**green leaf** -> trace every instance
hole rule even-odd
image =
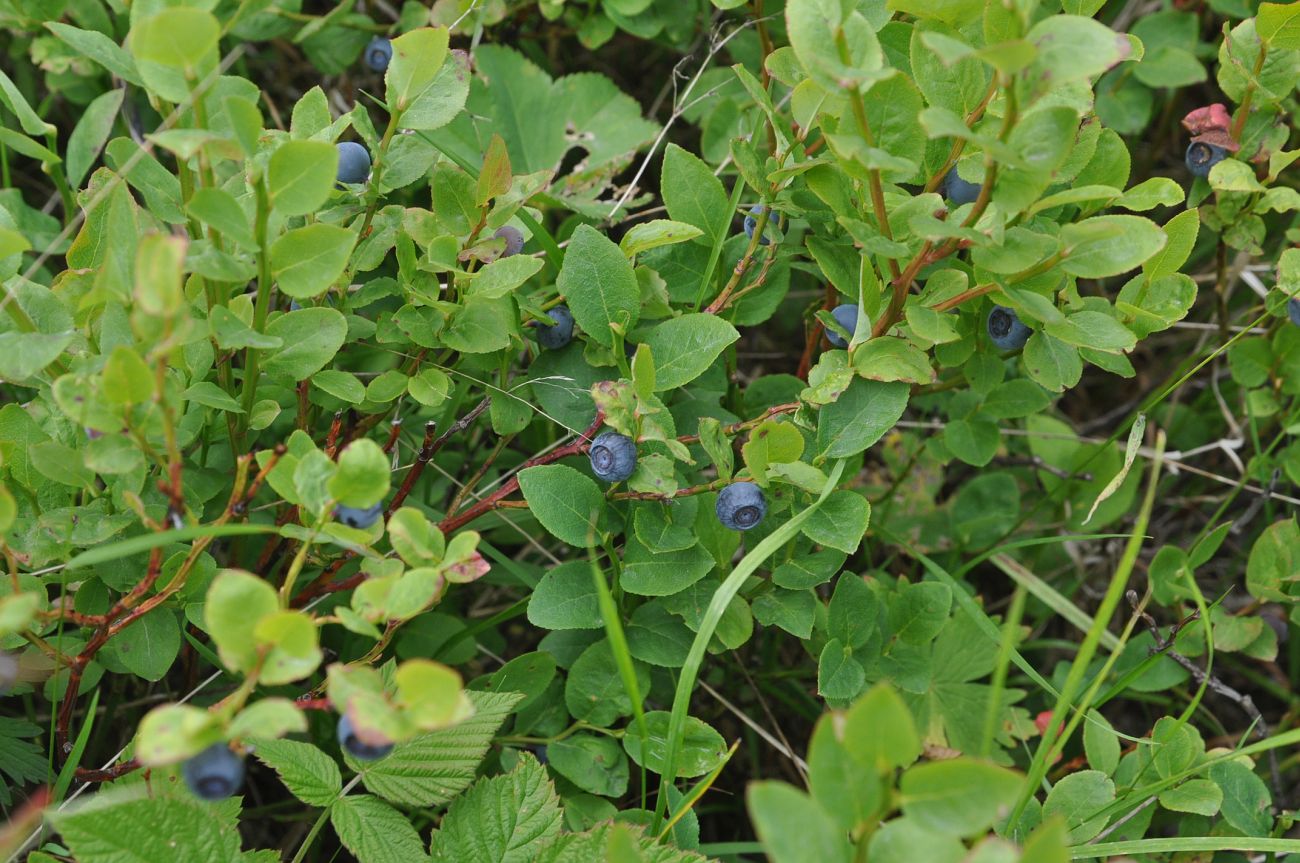
[[[516,693],[471,692],[467,694],[475,709],[473,715],[454,725],[399,742],[388,756],[366,766],[363,772],[363,782],[367,790],[400,805],[427,807],[443,805],[469,786],[495,735],[509,714],[522,698]]]
[[[281,291],[294,299],[313,298],[327,291],[343,273],[352,250],[355,237],[352,232],[337,226],[319,222],[288,231],[273,243],[270,252],[272,272]]]
[[[573,717],[597,726],[609,726],[620,717],[633,713],[633,705],[621,678],[617,662],[609,641],[603,639],[586,648],[569,669],[564,696],[566,706]],[[637,692],[646,693],[650,687],[649,673],[642,664],[634,662],[633,666],[637,680]]]
[[[837,400],[821,408],[818,421],[817,442],[820,454],[827,458],[840,458],[861,452],[879,440],[901,417],[909,398],[909,385],[898,382],[883,383],[856,378]]]
[[[522,754],[518,765],[510,773],[480,781],[452,803],[430,841],[431,858],[434,863],[502,863],[531,860],[547,841],[560,833],[563,816],[559,798],[544,769],[531,754]]]
[[[901,586],[899,592],[891,601],[888,614],[888,624],[893,635],[901,641],[916,645],[928,643],[938,635],[948,621],[952,600],[951,589],[945,584],[938,582],[920,582]]]
[[[829,637],[839,641],[851,650],[863,646],[876,630],[879,602],[875,593],[862,578],[847,572],[838,581],[827,610],[826,632]]]
[[[354,854],[359,863],[418,863],[429,859],[425,853],[421,839],[407,818],[387,803],[369,794],[341,797],[330,809],[330,822],[343,845]]]
[[[848,863],[852,859],[847,834],[839,829],[830,814],[807,794],[783,782],[761,781],[749,784],[746,794],[747,805],[756,831],[772,863]]]
[[[919,384],[930,384],[937,378],[926,354],[903,339],[891,337],[878,337],[861,344],[852,353],[852,364],[858,375],[869,380],[882,381],[900,381]]]
[[[865,669],[855,657],[852,650],[837,639],[829,639],[823,648],[818,663],[818,693],[835,705],[846,703],[860,693],[867,682]]]
[[[1106,815],[1097,816],[1093,813],[1102,812],[1115,800],[1115,786],[1113,781],[1102,772],[1094,770],[1082,770],[1070,774],[1057,781],[1043,802],[1043,817],[1057,815],[1065,818],[1069,829],[1068,841],[1075,845],[1087,842],[1095,837],[1106,825],[1108,819]]]
[[[240,205],[230,193],[220,189],[204,187],[195,191],[186,205],[187,212],[238,243],[251,248],[256,245],[246,214]],[[219,309],[230,315],[229,310],[224,306],[218,306],[213,308],[213,315]]]
[[[265,618],[280,611],[275,589],[258,577],[240,570],[227,569],[219,572],[209,588],[204,608],[205,628],[216,643],[222,662],[233,671],[250,671],[259,660],[259,651],[255,636],[256,627]]]
[[[1282,49],[1300,49],[1300,8],[1292,3],[1272,3],[1266,2],[1260,4],[1255,19],[1256,32],[1261,40],[1273,48]]]
[[[159,681],[168,673],[179,652],[181,641],[181,634],[174,610],[166,608],[158,608],[146,614],[114,636],[106,647],[106,651],[128,672],[149,681]]]
[[[231,807],[211,805],[191,796],[150,795],[145,784],[136,784],[95,794],[80,807],[48,813],[65,844],[78,859],[90,863],[173,863],[178,860],[194,863],[228,863],[239,858],[241,841]]]
[[[79,56],[87,58],[99,64],[113,74],[136,86],[144,86],[143,82],[133,60],[126,50],[101,32],[82,29],[56,21],[47,21],[44,26],[58,38],[76,51]],[[79,180],[74,180],[70,176],[69,181],[75,185]]]
[[[1206,816],[1212,816],[1218,813],[1223,801],[1223,790],[1211,780],[1194,778],[1159,794],[1159,802],[1164,808],[1174,811]]]
[[[233,739],[241,739],[255,737],[265,740],[272,740],[291,733],[306,733],[307,723],[304,713],[288,698],[272,696],[262,698],[240,711],[228,727],[228,735]]]
[[[67,148],[65,167],[69,184],[75,187],[79,187],[111,134],[123,101],[125,89],[113,89],[99,95],[85,109],[69,137]],[[50,24],[49,26],[67,26]],[[103,38],[102,34],[94,33]]]
[[[1219,786],[1223,794],[1221,809],[1222,816],[1230,825],[1248,836],[1268,836],[1272,827],[1271,796],[1263,780],[1248,767],[1237,761],[1224,761],[1210,767],[1209,778]]]
[[[834,491],[823,505],[803,524],[803,533],[819,545],[850,553],[855,553],[870,523],[871,509],[870,504],[862,494],[845,489]]]
[[[338,170],[338,152],[336,146],[320,141],[291,141],[280,145],[271,156],[267,169],[268,187],[274,207],[284,215],[295,216],[313,213],[325,204],[336,181]]]
[[[721,242],[725,238],[724,233],[731,220],[729,199],[721,182],[701,159],[675,144],[668,144],[664,155],[661,183],[661,194],[669,215],[673,220],[696,228],[704,242],[711,246]]]
[[[579,788],[589,793],[609,797],[618,797],[626,793],[629,777],[629,770],[627,758],[614,739],[600,735],[579,733],[564,739],[555,741],[546,747],[548,765]]]
[[[692,224],[664,219],[637,223],[630,228],[620,241],[619,247],[627,257],[632,258],[638,254],[651,249],[692,240],[703,235],[704,231]]]
[[[709,368],[725,348],[739,339],[739,334],[734,327],[716,315],[697,313],[670,319],[659,324],[644,337],[644,344],[649,346],[655,359],[655,392],[679,388],[693,381]]]
[[[594,481],[572,468],[561,465],[544,465],[526,469],[519,474],[519,483],[530,510],[547,531],[568,544],[583,548],[596,542],[598,537],[597,526],[604,509],[604,498]]]
[[[199,381],[188,388],[181,394],[184,399],[213,409],[237,413],[245,413],[240,403],[214,383],[210,381]]]
[[[1091,767],[1107,775],[1113,774],[1119,763],[1121,752],[1119,738],[1108,721],[1100,712],[1094,710],[1090,712],[1083,728],[1083,741],[1088,762]]]
[[[1065,257],[1061,265],[1067,273],[1084,278],[1103,278],[1120,274],[1136,268],[1159,252],[1167,244],[1167,237],[1160,228],[1148,219],[1136,216],[1109,215],[1095,217],[1065,226],[1062,230],[1061,237],[1065,247]]]
[[[186,100],[193,85],[208,72],[215,70],[218,44],[221,33],[220,24],[210,12],[194,7],[173,7],[136,22],[127,38],[146,87],[168,101],[179,103]]]
[[[278,317],[267,326],[266,335],[280,339],[284,347],[267,353],[262,365],[263,372],[269,376],[279,376],[295,382],[309,378],[331,361],[344,342],[347,334],[347,321],[337,310],[325,308],[304,308]]]
[[[625,332],[638,322],[640,307],[640,290],[631,264],[615,244],[588,225],[581,225],[574,233],[566,251],[563,265],[557,280],[557,288],[566,299],[577,323],[590,338],[607,347],[613,347],[614,337],[609,324],[619,324]]]
[[[591,576],[591,564],[586,560],[566,562],[547,570],[532,592],[529,602],[527,614],[530,624],[549,630],[600,629],[604,625],[599,608],[598,594]]]
[[[143,765],[160,766],[179,762],[189,758],[221,739],[218,718],[207,710],[189,705],[170,704],[157,707],[146,714],[138,729],[136,749],[136,756]]]
[[[989,828],[1015,801],[1025,779],[1006,768],[968,758],[959,758],[916,765],[903,773],[900,783],[901,804],[904,814],[928,829],[944,834],[960,837],[972,836]]]
[[[374,440],[364,438],[353,441],[344,448],[338,457],[338,470],[329,482],[329,493],[334,500],[348,507],[367,508],[383,500],[390,489],[390,466],[388,457]]]
[[[618,584],[629,593],[646,596],[667,596],[676,594],[700,580],[714,568],[714,558],[698,542],[687,548],[673,551],[653,551],[638,543],[629,543],[624,559],[624,563]]]
[[[448,54],[449,32],[448,28],[431,28],[425,27],[409,31],[391,41],[393,54],[385,74],[386,101],[390,111],[400,114],[415,102],[434,81]]]
[[[954,27],[958,27],[978,18],[984,10],[984,3],[979,0],[888,0],[887,6],[890,10],[910,14],[922,20],[936,20]]]
[[[721,734],[704,721],[688,715],[681,743],[678,776],[685,778],[703,776],[720,766],[727,759],[727,746]],[[667,750],[667,737],[670,715],[667,711],[652,711],[645,714],[646,739],[642,740],[639,724],[631,725],[623,737],[623,747],[635,763],[656,772],[662,771]]]
[[[309,805],[323,808],[331,805],[341,792],[342,786],[341,776],[337,763],[316,746],[294,740],[259,738],[254,741],[253,752],[258,759],[276,772],[289,791],[300,800]]]
[[[872,836],[868,846],[868,853],[873,863],[909,863],[920,858],[935,863],[956,863],[965,859],[982,862],[985,858],[973,856],[966,859],[966,849],[959,840],[952,836],[938,833],[921,824],[915,819],[904,817],[889,820]]]
[[[110,354],[103,370],[104,396],[109,403],[117,405],[146,403],[151,400],[154,394],[154,375],[150,368],[134,349],[127,345],[117,345]]]
[[[469,286],[469,293],[478,296],[497,298],[508,295],[541,270],[545,262],[540,258],[524,255],[516,255],[509,257],[501,258],[489,264],[476,273]]]

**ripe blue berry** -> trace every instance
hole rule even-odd
[[[855,331],[859,309],[856,304],[841,304],[832,310],[831,314],[837,323],[852,335]],[[848,342],[843,338],[829,329],[826,329],[826,339],[836,348],[847,348]]]
[[[1288,299],[1287,310],[1290,321],[1296,326],[1300,326],[1300,299]]]
[[[987,321],[987,331],[994,345],[1003,350],[1010,350],[1023,348],[1031,334],[1032,330],[1021,322],[1015,312],[1009,308],[995,305],[989,314]]]
[[[1206,178],[1214,165],[1226,158],[1227,152],[1224,148],[1202,141],[1194,141],[1189,146],[1185,155],[1185,163],[1190,173],[1195,177]]]
[[[356,529],[366,529],[373,525],[382,515],[384,508],[384,504],[382,501],[368,508],[359,508],[342,505],[337,505],[334,512],[334,517],[343,524]]]
[[[744,217],[743,224],[744,231],[747,237],[752,239],[757,226],[757,217],[763,214],[766,209],[760,204],[755,204],[750,210],[748,214]],[[759,245],[769,245],[771,241],[766,235],[762,235],[759,241]]]
[[[592,469],[596,476],[605,481],[613,483],[628,479],[634,472],[637,462],[637,451],[635,443],[629,437],[613,432],[605,432],[595,438],[590,447],[589,456]]]
[[[544,347],[553,350],[557,350],[569,344],[573,337],[574,319],[571,313],[566,306],[561,305],[547,311],[547,316],[554,321],[554,325],[544,325],[535,321],[538,342]]]
[[[941,186],[945,198],[952,204],[956,206],[972,203],[978,199],[982,189],[981,184],[968,182],[960,177],[954,165],[945,176]]]
[[[242,784],[245,772],[243,760],[231,750],[225,742],[212,745],[185,763],[182,770],[184,781],[194,795],[204,800],[216,802],[230,797]]]
[[[339,159],[337,179],[340,183],[355,184],[366,182],[371,168],[371,161],[369,153],[363,145],[352,141],[337,143]]]
[[[766,498],[759,486],[750,482],[737,482],[723,488],[719,493],[715,507],[716,516],[723,526],[732,530],[747,531],[757,526],[765,517],[767,510]]]
[[[501,257],[510,257],[519,254],[523,249],[525,242],[523,235],[518,229],[510,225],[505,225],[496,230],[493,235],[494,237],[504,239],[505,243],[505,250]]]
[[[393,52],[390,40],[381,36],[375,36],[367,45],[363,55],[364,61],[369,68],[377,72],[385,72],[391,60]]]
[[[394,747],[391,742],[382,744],[372,744],[362,741],[357,735],[349,718],[345,715],[340,718],[337,728],[337,737],[342,748],[356,759],[364,761],[370,761],[382,758],[389,754]]]

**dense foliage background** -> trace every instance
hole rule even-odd
[[[1274,862],[1300,858],[1294,815],[1300,771],[1300,498],[1300,238],[1292,120],[1300,74],[1300,5],[1233,0],[224,0],[0,0],[0,553],[0,808],[0,852],[33,863],[408,861],[615,863],[769,859],[778,863],[1064,863],[1067,859]]]

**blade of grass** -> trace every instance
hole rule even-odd
[[[93,565],[151,550],[156,547],[201,538],[261,534],[281,534],[281,529],[272,525],[248,524],[227,524],[184,528],[150,533],[96,547],[73,557],[63,567],[70,570]]]
[[[95,720],[101,690],[97,689],[93,692],[85,720],[78,734],[71,751],[56,780],[52,794],[52,803],[57,804],[63,801],[79,766],[89,739]]]
[[[1087,632],[1093,624],[1093,618],[1017,561],[1003,554],[992,556],[991,563],[1057,614],[1083,632]],[[1102,636],[1102,644],[1112,653],[1118,646],[1118,638],[1111,632],[1105,631]]]
[[[678,810],[665,824],[658,837],[659,841],[663,841],[670,833],[675,825],[687,814],[709,789],[738,749],[740,742],[739,737],[732,745],[716,767],[697,783],[683,799]]]
[[[998,716],[1002,703],[1002,694],[1005,687],[1007,672],[1024,608],[1027,592],[1023,586],[1018,586],[1013,595],[1012,601],[1002,628],[1002,636],[988,698],[980,750],[980,757],[988,757],[992,750]]]
[[[1163,433],[1157,429],[1154,458],[1149,470],[1147,488],[1131,536],[1087,634],[1073,661],[1044,732],[1027,771],[1027,779],[1007,822],[1006,833],[1014,837],[1020,820],[1029,801],[1044,778],[1053,758],[1064,742],[1064,736],[1058,734],[1067,712],[1076,708],[1075,698],[1081,690],[1090,665],[1101,641],[1101,635],[1109,624],[1123,597],[1143,543],[1154,505],[1165,442]],[[1100,686],[1100,675],[1093,686]]]
[[[1300,839],[1261,838],[1253,837],[1178,837],[1132,840],[1071,847],[1071,859],[1091,859],[1121,855],[1142,855],[1181,852],[1229,851],[1284,853],[1300,853]]]
[[[588,552],[593,580],[598,596],[598,603],[612,651],[625,691],[631,701],[643,752],[648,751],[649,737],[640,693],[633,662],[621,622],[619,609],[597,560],[594,546],[588,545]],[[641,808],[646,808],[648,797],[648,779],[646,766],[641,764]],[[616,567],[618,559],[612,547],[606,550]]]
[[[694,307],[694,311],[698,312],[702,306],[712,284],[717,266],[727,234],[726,225],[723,225],[712,248],[707,266],[699,287]],[[738,177],[735,182],[727,213],[727,224],[738,208],[740,199],[745,187],[743,180]]]
[[[836,488],[845,466],[844,460],[838,460],[817,499],[764,539],[744,557],[718,588],[705,612],[678,679],[667,735],[667,750],[651,832],[658,833],[661,828],[667,800],[667,790],[675,780],[690,699],[708,646],[725,611],[743,584],[764,561],[781,548],[796,535],[802,525]]]

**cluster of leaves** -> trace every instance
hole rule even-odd
[[[1299,527],[1272,511],[1277,478],[1300,482],[1294,396],[1300,391],[1300,269],[1289,144],[1300,65],[1300,7],[1218,0],[1199,12],[1168,8],[1125,29],[1102,0],[789,0],[777,9],[731,0],[409,2],[382,23],[344,4],[317,16],[296,0],[0,0],[0,15],[29,64],[1,74],[0,314],[0,680],[17,715],[0,723],[0,768],[15,787],[49,778],[51,836],[29,859],[270,861],[278,833],[233,801],[201,802],[183,786],[184,765],[214,745],[250,758],[252,780],[297,808],[292,860],[329,859],[323,826],[359,861],[685,861],[749,854],[799,861],[1022,861],[1195,852],[1295,852],[1274,753],[1300,737],[1218,676],[1216,658],[1288,707],[1300,662],[1278,669],[1280,633],[1300,645]],[[704,37],[712,13],[735,29],[676,96],[670,118],[699,132],[674,144],[610,78],[542,59],[541,41],[679,50]],[[1143,546],[1180,467],[1204,451],[1236,461],[1241,479],[1192,529]],[[1182,131],[1171,170],[1134,172],[1129,143],[1213,79],[1219,105],[1190,113],[1184,128],[1220,154],[1203,178],[1181,166]],[[583,454],[602,430],[631,440],[637,464],[625,482],[603,483]],[[765,517],[742,533],[715,504],[733,483],[753,484]],[[710,824],[708,791],[748,777],[747,828],[736,806]],[[1195,309],[1216,335],[1170,361],[1167,347]],[[268,85],[292,54],[330,78],[324,86]],[[1235,605],[1206,587],[1241,556],[1249,602]],[[1268,525],[1241,538],[1257,510],[1226,516],[1245,487],[1261,495]],[[333,742],[339,718],[384,754],[370,761]],[[987,326],[995,307],[1030,330],[1008,350]],[[339,165],[343,141],[370,155],[362,183]],[[358,60],[374,37],[393,37],[382,73]],[[23,850],[36,808],[0,837],[0,849]],[[562,306],[578,335],[540,343]],[[811,735],[806,761],[780,739],[787,724]],[[1080,404],[1102,413],[1109,439],[1089,437]],[[1234,714],[1194,724],[1210,692]],[[1213,294],[1198,302],[1197,269],[1211,259]],[[1184,386],[1206,368],[1210,383],[1180,404]],[[133,700],[154,683],[183,698]],[[514,26],[520,46],[479,43]],[[1015,587],[978,595],[990,572]],[[746,734],[748,775],[731,759]]]

